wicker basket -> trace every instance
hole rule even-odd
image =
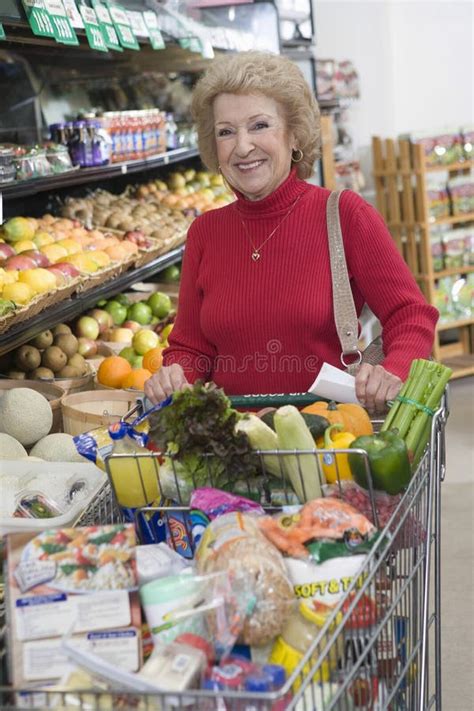
[[[49,382],[33,380],[0,379],[0,393],[16,388],[28,388],[36,391],[42,394],[49,401],[53,414],[53,423],[51,433],[62,432],[62,412],[61,405],[64,394],[64,390],[58,385]]]
[[[82,277],[80,284],[78,285],[77,292],[82,293],[98,286],[120,275],[135,265],[136,255],[131,255],[125,260],[118,264],[112,265],[89,276]]]
[[[54,384],[59,386],[63,390],[65,395],[91,390],[94,388],[94,381],[95,371],[89,363],[88,366],[88,371],[84,376],[69,378],[54,378]]]
[[[102,390],[78,393],[65,396],[62,401],[62,408],[64,431],[74,436],[84,433],[102,426],[108,426],[120,420],[135,405],[137,393],[120,390]]]
[[[69,298],[77,290],[81,282],[81,278],[76,278],[66,285],[57,289],[51,293],[41,294],[35,297],[26,305],[17,309],[3,317],[0,318],[0,334],[4,333],[14,325],[25,321],[37,315],[47,308]]]

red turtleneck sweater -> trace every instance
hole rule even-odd
[[[293,170],[287,180],[267,198],[252,202],[239,195],[235,203],[206,213],[195,220],[189,230],[184,258],[177,319],[164,358],[164,364],[180,363],[191,383],[198,378],[216,381],[228,394],[306,392],[325,361],[341,369],[340,346],[333,317],[332,290],[325,208],[330,191],[301,181]],[[351,285],[358,316],[365,301],[382,322],[385,358],[383,367],[405,380],[413,358],[427,358],[431,351],[438,312],[427,304],[377,211],[355,193],[345,190],[340,201],[340,218]],[[254,263],[249,237],[241,224],[244,220],[254,246],[259,247],[283,218],[298,196],[301,196],[292,212],[262,249],[260,259]]]

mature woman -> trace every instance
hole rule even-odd
[[[328,190],[305,183],[319,154],[320,130],[319,108],[300,70],[286,58],[252,51],[215,60],[194,89],[193,111],[197,125],[201,157],[209,170],[219,170],[236,195],[236,202],[197,217],[189,231],[184,258],[177,319],[164,358],[164,365],[145,385],[145,393],[155,402],[196,379],[214,380],[229,394],[293,392],[306,392],[325,361],[339,368],[341,350],[334,319],[326,217]],[[340,198],[340,219],[351,286],[358,316],[366,302],[383,326],[384,360],[380,366],[361,365],[356,377],[356,396],[370,411],[380,411],[399,390],[414,358],[430,356],[438,312],[426,303],[379,214],[357,194],[346,190]]]

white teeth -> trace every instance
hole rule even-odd
[[[251,163],[247,164],[238,164],[238,168],[242,170],[249,170],[254,168],[260,165],[263,161],[259,160],[261,161],[255,161]]]

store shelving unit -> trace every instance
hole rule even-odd
[[[434,271],[431,253],[430,234],[432,228],[437,225],[473,224],[474,212],[436,219],[430,218],[427,194],[427,174],[445,170],[451,174],[471,170],[474,165],[474,160],[466,160],[447,165],[427,166],[422,146],[402,139],[397,141],[373,137],[372,144],[374,174],[378,209],[386,222],[397,246],[429,302],[435,304],[435,282],[442,277],[473,273],[474,266],[451,267],[440,271]],[[438,323],[433,356],[453,368],[453,379],[474,374],[474,317]],[[452,334],[452,341],[445,344],[441,342],[440,334],[448,331]]]

